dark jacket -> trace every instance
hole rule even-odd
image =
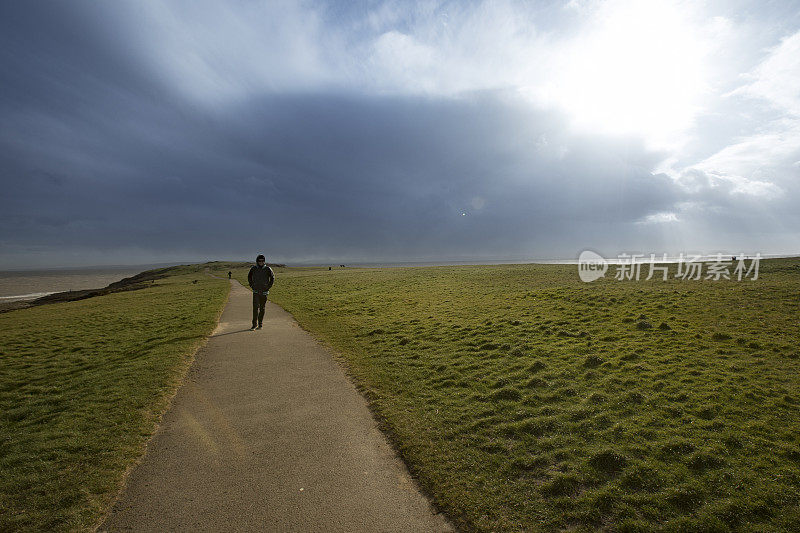
[[[253,290],[260,293],[266,293],[270,289],[274,282],[275,278],[272,269],[268,266],[260,267],[254,264],[251,268],[248,274],[248,281],[251,288]]]

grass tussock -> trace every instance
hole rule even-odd
[[[76,301],[50,304],[0,314],[0,530],[67,531],[92,529],[116,495],[125,472],[144,451],[144,446],[190,362],[194,350],[213,329],[228,293],[229,282],[207,277],[198,266],[172,268],[138,290],[113,293]]]
[[[620,281],[605,278],[590,284],[580,283],[574,266],[516,265],[380,269],[276,269],[278,279],[270,295],[309,329],[338,350],[410,467],[435,500],[464,530],[497,531],[607,530],[612,531],[711,531],[736,529],[793,531],[800,522],[800,300],[800,259],[762,261],[758,281]],[[242,281],[247,270],[237,268],[234,274]]]

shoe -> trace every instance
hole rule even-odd
[[[258,329],[262,329],[262,325],[260,324],[255,328]]]
[[[256,327],[254,324],[252,327],[251,325],[250,331],[252,331],[256,329]]]

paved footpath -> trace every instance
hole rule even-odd
[[[263,330],[249,331],[252,308],[251,292],[232,280],[231,294],[218,326],[208,343],[198,351],[195,361],[140,464],[131,473],[123,493],[99,531],[313,531],[370,532],[453,531],[446,520],[435,512],[416,488],[403,463],[395,455],[371,415],[364,400],[329,353],[306,332],[280,307],[268,302]]]

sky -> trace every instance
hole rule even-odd
[[[73,0],[0,3],[0,269],[241,259],[264,253],[271,262],[293,263],[574,259],[586,248],[612,258],[621,253],[800,254],[800,6],[795,0],[717,1],[569,0],[565,1],[351,2]]]

